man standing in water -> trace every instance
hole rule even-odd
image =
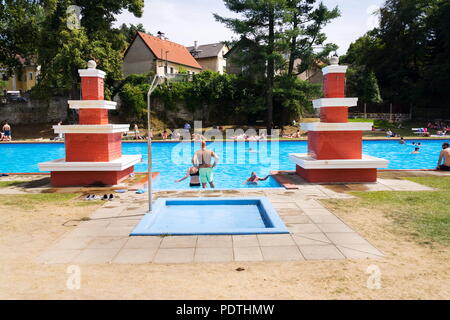
[[[443,149],[440,154],[437,169],[439,170],[446,171],[450,171],[450,147],[449,143],[445,142],[447,143],[443,143],[442,148]],[[442,160],[444,160],[443,162],[442,164]]]
[[[196,151],[192,159],[192,163],[199,168],[199,177],[203,188],[206,188],[208,182],[211,188],[215,188],[214,182],[213,169],[217,164],[219,160],[219,158],[213,151],[206,148],[206,142],[202,141],[200,150]],[[211,159],[214,158],[214,162],[215,163],[211,164]]]
[[[5,123],[2,129],[4,134],[3,140],[5,141],[9,141],[13,140],[11,138],[11,128],[9,124],[5,120]]]

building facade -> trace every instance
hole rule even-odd
[[[227,72],[227,61],[225,56],[229,50],[225,44],[221,43],[217,43],[202,45],[198,46],[196,41],[195,45],[187,48],[192,55],[202,67],[204,70],[208,70],[222,74]]]
[[[123,72],[125,76],[133,74],[144,74],[154,71],[157,75],[174,74],[182,72],[190,74],[194,74],[198,73],[202,70],[202,66],[198,63],[184,46],[164,39],[165,38],[156,37],[140,32],[138,32],[134,40],[124,55]]]
[[[7,82],[6,89],[8,91],[17,91],[26,92],[30,90],[35,86],[37,82],[37,78],[39,74],[39,66],[31,60],[25,59],[19,56],[17,58],[21,66],[16,69],[10,77],[5,70],[0,70],[0,79]]]

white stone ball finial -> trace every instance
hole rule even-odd
[[[337,55],[333,55],[330,59],[330,65],[338,65],[339,63],[339,57]]]
[[[89,70],[90,69],[96,69],[97,63],[93,60],[89,60],[87,64]]]

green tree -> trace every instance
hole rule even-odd
[[[229,10],[241,15],[241,18],[227,18],[214,14],[216,20],[223,23],[237,34],[243,38],[254,43],[259,50],[258,54],[262,55],[265,63],[266,107],[267,112],[266,119],[268,130],[273,122],[273,93],[276,61],[282,60],[282,56],[277,48],[280,44],[281,36],[281,30],[275,27],[281,25],[286,6],[286,0],[224,0],[225,5]],[[250,56],[254,55],[253,51],[248,50]]]
[[[266,100],[265,105],[267,126],[271,127],[273,119],[275,77],[276,73],[286,73],[290,76],[296,76],[317,63],[317,61],[327,56],[332,50],[336,50],[337,46],[330,44],[325,44],[326,38],[322,31],[323,26],[339,15],[338,9],[329,10],[322,3],[316,4],[317,0],[223,0],[229,10],[239,14],[239,18],[227,18],[214,14],[216,20],[223,23],[240,37],[238,44],[237,62],[243,67],[244,73],[252,77],[258,82],[261,78],[265,84],[264,93]],[[298,59],[302,60],[298,68],[294,71],[294,66]],[[316,47],[320,47],[323,49],[318,51]]]
[[[439,57],[439,67],[429,73],[431,65],[435,62],[434,58],[443,48],[438,45],[446,42],[439,39],[445,39],[446,31],[442,32],[437,31],[448,29],[448,17],[435,20],[436,24],[432,27],[432,18],[438,16],[441,9],[446,7],[446,1],[438,0],[387,0],[380,12],[380,26],[360,38],[352,44],[342,61],[351,65],[353,70],[363,70],[365,78],[371,76],[369,70],[373,72],[378,81],[383,98],[392,102],[399,102],[415,104],[424,104],[430,102],[430,97],[426,97],[425,90],[432,90],[438,86],[432,81],[442,73],[437,71],[445,68],[446,62]],[[364,87],[364,82],[360,81],[359,86]]]
[[[432,102],[437,106],[447,107],[450,102],[450,92],[446,84],[450,83],[450,22],[450,2],[442,0],[440,1],[433,1],[435,4],[429,15],[427,22],[428,35],[426,45],[426,52],[424,62],[422,93],[422,98]]]
[[[322,31],[323,27],[332,20],[340,16],[338,7],[330,10],[321,2],[316,8],[316,0],[288,0],[284,17],[284,22],[288,25],[288,29],[285,34],[287,37],[289,57],[288,64],[288,74],[301,73],[313,66],[315,66],[317,61],[325,58],[333,51],[337,50],[337,46],[329,43],[325,44],[326,36]],[[298,67],[298,70],[294,70],[295,63],[297,59],[301,59],[301,63]],[[319,46],[323,50],[316,50]]]
[[[43,10],[38,1],[20,0],[0,0],[0,65],[6,70],[9,75],[18,67],[20,67],[18,56],[25,58],[30,58],[36,55],[39,35],[39,26],[43,20]]]
[[[278,117],[278,122],[284,124],[289,123],[293,120],[303,116],[305,112],[312,112],[312,100],[320,96],[322,92],[322,88],[320,84],[315,84],[287,75],[281,75],[276,77],[274,95],[275,110],[280,112],[275,113]],[[282,116],[286,114],[290,116]],[[283,112],[287,110],[289,112]]]
[[[72,98],[77,98],[79,94],[78,88],[79,82],[78,69],[86,67],[86,60],[95,59],[99,68],[107,72],[105,83],[106,95],[110,97],[110,91],[114,83],[122,77],[121,67],[122,63],[122,53],[128,44],[125,35],[112,27],[116,15],[124,10],[128,10],[138,17],[142,15],[143,0],[107,0],[96,1],[78,0],[73,2],[68,0],[49,0],[43,2],[47,5],[45,22],[41,34],[38,52],[38,60],[42,67],[42,77],[39,83],[39,87],[48,93],[53,88],[70,90]],[[67,7],[73,4],[81,7],[81,29],[67,29]]]
[[[151,34],[147,32],[142,24],[139,24],[135,25],[131,24],[127,25],[125,23],[121,25],[119,29],[121,33],[125,36],[127,42],[129,45],[133,41],[136,36],[137,32],[141,32],[149,34]]]
[[[361,102],[366,103],[381,103],[383,100],[381,96],[380,89],[377,78],[373,70],[367,70],[365,66],[358,66],[356,65],[349,68],[347,72],[347,96],[354,96],[358,97]]]
[[[3,80],[0,79],[0,95],[3,95],[3,91],[6,90],[7,84],[7,82]]]
[[[79,98],[79,78],[77,70],[86,67],[86,60],[95,59],[99,67],[108,73],[105,83],[107,96],[114,83],[122,77],[121,69],[122,59],[122,54],[128,44],[127,37],[120,29],[112,28],[117,16],[124,10],[128,10],[136,16],[141,17],[144,4],[144,0],[100,0],[96,1],[84,0],[22,0],[14,1],[6,0],[0,2],[0,64],[9,66],[10,70],[14,69],[16,54],[27,57],[37,56],[37,61],[41,68],[41,73],[36,92],[44,96],[60,93],[69,93],[72,98]],[[69,28],[67,22],[69,18],[67,8],[73,4],[81,8],[81,28]]]

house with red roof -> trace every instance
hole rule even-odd
[[[140,32],[138,32],[134,40],[124,54],[123,71],[125,76],[133,74],[144,74],[152,71],[160,75],[171,74],[176,74],[182,71],[191,74],[196,74],[202,71],[202,67],[191,54],[185,46],[169,41],[161,34],[157,37]]]

